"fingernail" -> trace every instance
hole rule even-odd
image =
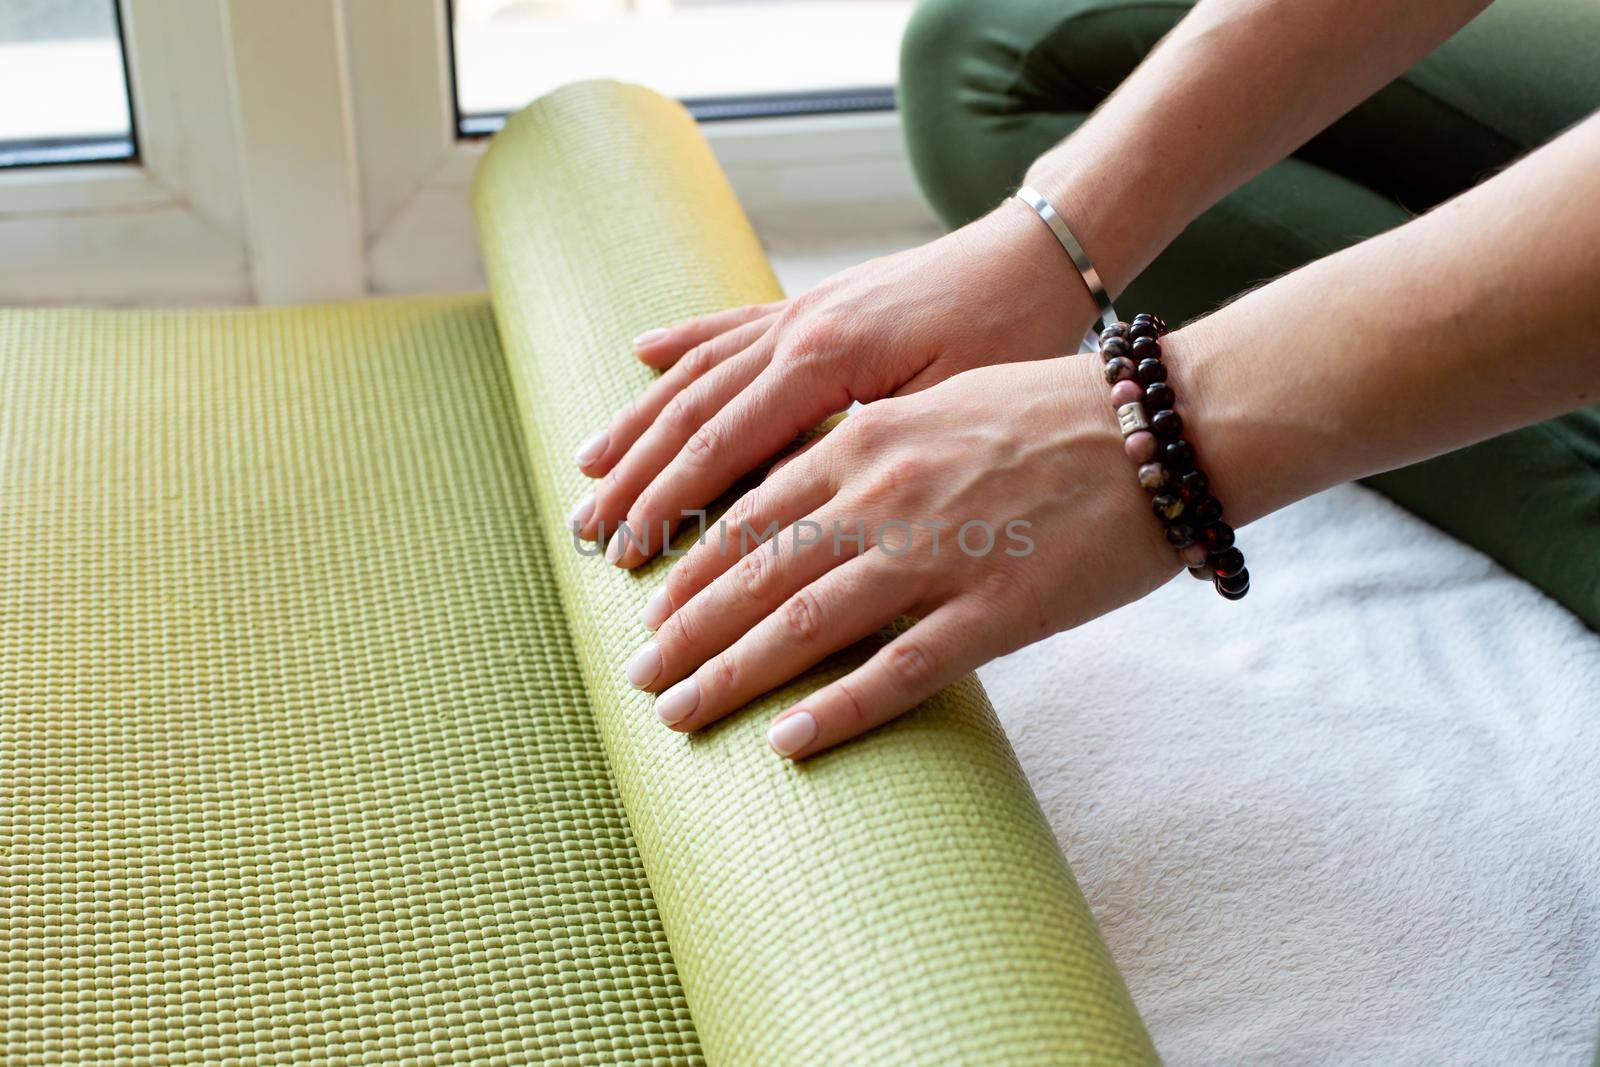
[[[626,664],[625,673],[630,683],[636,688],[642,689],[649,685],[661,671],[662,662],[659,647],[656,642],[651,641],[639,648]]]
[[[578,449],[575,456],[576,463],[580,468],[585,467],[599,459],[605,451],[609,441],[609,435],[607,431],[602,431],[587,439]]]
[[[700,699],[700,692],[697,680],[692,676],[679,682],[664,692],[655,702],[655,710],[661,720],[668,725],[677,724],[685,719],[696,710]]]
[[[814,717],[807,711],[797,711],[775,722],[768,730],[767,737],[770,746],[779,756],[789,757],[814,740],[817,734],[817,726]]]
[[[642,333],[635,338],[633,343],[636,348],[651,345],[663,339],[669,332],[666,328],[653,328]]]
[[[618,529],[609,542],[606,551],[606,558],[609,563],[615,565],[621,557],[624,551],[626,535],[625,529]]]
[[[672,603],[666,590],[662,589],[653,594],[648,600],[643,613],[643,624],[652,631],[657,630],[670,614],[672,610]]]
[[[568,516],[567,525],[574,532],[580,531],[588,522],[593,513],[595,506],[595,496],[591,493],[582,498],[574,507]]]

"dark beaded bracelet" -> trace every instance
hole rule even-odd
[[[1132,361],[1124,357],[1114,356],[1107,360],[1104,365],[1104,375],[1108,384],[1114,384],[1119,381],[1135,377],[1135,366]]]
[[[1233,529],[1225,523],[1219,521],[1208,524],[1200,530],[1200,538],[1208,552],[1220,552],[1232,547],[1235,537]]]
[[[1181,474],[1189,472],[1193,469],[1195,456],[1192,446],[1185,440],[1180,439],[1165,444],[1160,451],[1160,458],[1173,472]]]
[[[1222,512],[1221,504],[1214,497],[1206,496],[1194,503],[1190,510],[1194,521],[1198,523],[1208,525],[1221,519]]]
[[[1170,477],[1165,467],[1158,463],[1148,462],[1140,465],[1138,469],[1138,475],[1141,487],[1148,491],[1155,492],[1166,488],[1170,483]]]
[[[1151,494],[1152,509],[1164,525],[1166,539],[1180,553],[1191,575],[1210,582],[1224,599],[1240,600],[1248,593],[1250,580],[1243,553],[1235,544],[1235,530],[1222,520],[1223,506],[1210,492],[1208,479],[1196,466],[1195,448],[1182,436],[1186,423],[1177,408],[1177,395],[1167,379],[1160,340],[1168,332],[1164,321],[1147,313],[1107,327],[1100,335],[1106,380],[1113,388],[1115,411],[1128,455],[1138,464],[1138,483]]]
[[[1224,593],[1233,593],[1242,596],[1249,588],[1249,571],[1242,567],[1234,573],[1227,575],[1218,574],[1215,581],[1218,589]]]

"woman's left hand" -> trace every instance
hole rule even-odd
[[[774,471],[723,516],[724,538],[709,532],[673,569],[645,612],[657,635],[631,658],[626,671],[633,685],[656,693],[659,716],[676,731],[701,729],[904,614],[919,620],[856,670],[819,690],[775,720],[768,739],[781,755],[802,759],[892,719],[983,662],[1134,600],[1170,578],[1180,567],[1125,454],[1095,358],[1071,357],[973,370],[919,393],[869,404]],[[775,524],[782,533],[762,545],[754,539]]]

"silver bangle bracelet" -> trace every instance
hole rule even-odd
[[[1118,321],[1109,296],[1095,268],[1080,243],[1044,196],[1029,186],[1023,185],[1016,194],[1016,198],[1031,207],[1048,226],[1066,252],[1099,309],[1101,328],[1106,328]],[[1098,333],[1091,329],[1082,350],[1094,350],[1098,348]]]

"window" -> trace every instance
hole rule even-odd
[[[116,0],[7,0],[0,4],[0,166],[128,159],[136,154],[125,61]]]
[[[913,0],[36,0],[0,0],[0,303],[274,303],[480,287],[483,283],[471,207],[471,178],[486,141],[468,134],[498,129],[502,117],[568,80],[604,77],[640,82],[685,100],[706,123],[703,129],[747,212],[769,247],[823,245],[831,234],[854,235],[866,219],[879,230],[931,226],[907,164],[893,101],[899,40]]]
[[[638,83],[683,100],[701,120],[892,109],[899,41],[915,0],[453,0],[454,53],[460,133],[469,135],[494,131],[506,114],[558,85],[581,79],[611,78]]]

